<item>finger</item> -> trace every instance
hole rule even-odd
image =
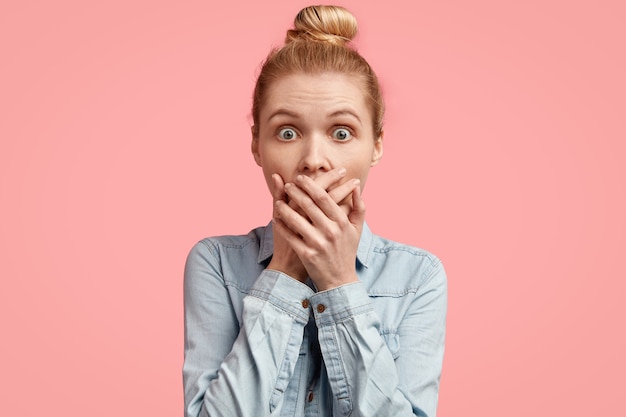
[[[333,201],[340,205],[347,203],[350,205],[352,199],[351,194],[355,187],[353,182],[347,181],[334,188],[327,191]]]
[[[315,178],[315,182],[322,188],[328,191],[329,194],[334,201],[339,204],[349,197],[353,187],[351,184],[341,183],[339,182],[345,177],[346,171],[344,168],[335,168]],[[304,212],[293,201],[289,201],[290,206],[304,216]],[[349,207],[348,209],[344,209],[345,214],[347,215],[350,209]]]
[[[338,167],[340,168],[335,168],[315,178],[315,182],[322,188],[325,190],[329,190],[329,188],[339,182],[346,174],[346,169],[342,167]]]
[[[305,218],[310,222],[312,222],[311,216],[320,218],[324,215],[321,210],[307,193],[296,185],[292,183],[287,183],[284,188],[289,202],[289,207]]]
[[[282,178],[279,174],[275,173],[271,175],[273,182],[273,188],[272,192],[274,201],[281,200],[285,201],[286,197],[286,194],[284,188],[284,182]]]
[[[298,204],[310,218],[314,224],[322,224],[324,220],[329,219],[336,222],[347,220],[346,214],[324,189],[320,187],[317,183],[310,178],[305,176],[300,175],[296,177],[296,187],[291,186],[286,191],[290,198],[294,198]],[[357,179],[353,179],[346,183],[351,191],[361,182]]]
[[[299,258],[307,250],[307,246],[302,237],[289,228],[282,220],[278,218],[274,218],[272,221],[272,226],[274,230],[275,235],[279,236],[287,242],[289,246],[296,254]]]
[[[357,227],[360,232],[365,219],[365,213],[366,209],[365,204],[361,196],[361,189],[360,185],[357,185],[352,193],[352,210],[348,216],[350,223]]]
[[[274,218],[279,221],[294,234],[299,237],[306,240],[315,236],[317,232],[313,226],[308,220],[282,200],[277,200],[274,205]],[[296,187],[288,187],[287,189]]]

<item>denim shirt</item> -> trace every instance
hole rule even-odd
[[[435,416],[444,348],[447,295],[446,275],[439,259],[426,251],[375,236],[365,224],[357,251],[356,269],[359,281],[317,293],[311,281],[308,286],[280,272],[266,269],[273,252],[272,226],[256,228],[247,235],[208,238],[196,243],[186,261],[184,284],[185,321],[185,350],[183,377],[186,417],[205,416],[251,417],[270,416],[394,416]]]

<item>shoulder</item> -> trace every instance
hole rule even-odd
[[[262,258],[262,250],[264,242],[269,239],[266,235],[267,227],[259,227],[244,235],[223,235],[204,238],[193,245],[187,257],[186,266],[186,271],[213,271],[212,273],[226,278],[237,276],[237,272],[256,271]]]
[[[191,254],[198,252],[205,252],[217,257],[219,257],[223,252],[244,250],[249,247],[257,248],[257,251],[264,236],[266,227],[257,227],[246,234],[238,235],[223,235],[207,237],[195,243],[191,250]]]
[[[397,291],[399,286],[405,290],[416,289],[435,279],[445,286],[446,276],[442,261],[434,254],[424,249],[415,246],[394,241],[374,234],[372,237],[366,270],[371,280],[371,289],[383,289],[392,287]]]
[[[414,246],[394,241],[375,234],[373,234],[371,250],[373,257],[396,257],[405,258],[414,262],[423,263],[431,267],[435,267],[441,264],[441,260],[434,254],[424,249]]]

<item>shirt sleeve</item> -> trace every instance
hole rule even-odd
[[[279,405],[286,387],[293,374],[303,336],[304,328],[309,318],[309,309],[304,307],[301,301],[309,298],[313,292],[309,287],[277,271],[264,270],[257,279],[248,294],[244,297],[241,329],[222,274],[217,249],[204,242],[200,242],[190,251],[185,268],[184,287],[185,321],[185,355],[183,367],[183,377],[186,417],[209,416],[247,417],[268,415]]]
[[[447,301],[446,273],[438,260],[423,280],[398,328],[397,339],[392,340],[398,349],[393,355],[380,333],[380,320],[373,307],[362,283],[353,283],[315,294],[311,299],[318,329],[319,341],[335,403],[340,415],[360,417],[377,416],[420,416],[435,417],[438,399],[439,383],[443,358]]]

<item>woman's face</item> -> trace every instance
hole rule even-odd
[[[383,154],[382,137],[374,137],[372,116],[365,99],[359,77],[336,73],[327,73],[314,75],[298,73],[290,75],[275,81],[269,87],[266,98],[259,115],[258,137],[253,137],[252,152],[258,165],[262,167],[270,192],[273,186],[271,175],[277,172],[285,182],[294,182],[297,175],[302,174],[314,178],[334,168],[345,168],[347,172],[343,180],[358,178],[364,187],[370,167],[378,163]]]

